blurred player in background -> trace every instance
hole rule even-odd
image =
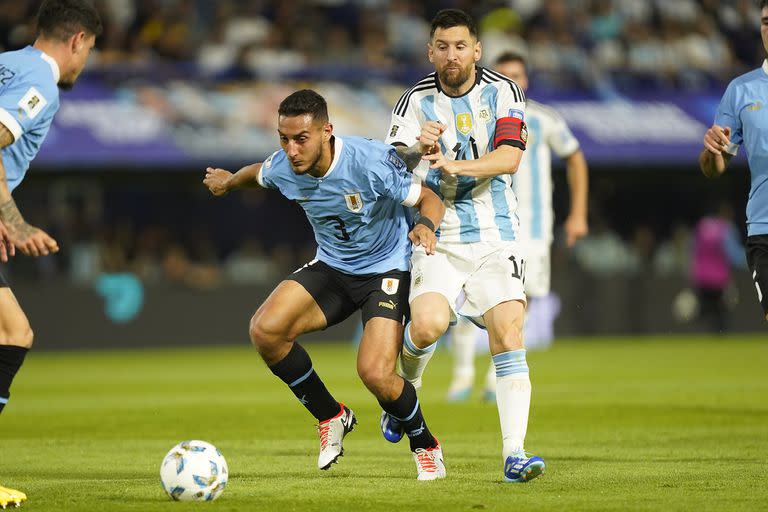
[[[527,148],[513,181],[513,189],[518,200],[517,215],[520,221],[519,240],[524,249],[525,259],[525,292],[528,300],[524,330],[525,345],[528,350],[544,349],[550,346],[554,337],[554,320],[559,310],[559,300],[550,294],[550,278],[551,274],[550,253],[553,236],[554,212],[552,203],[553,191],[551,152],[565,161],[570,194],[570,211],[564,223],[564,230],[567,248],[572,248],[577,241],[587,235],[588,171],[587,164],[578,142],[561,116],[551,108],[528,98],[526,102],[526,122],[529,137]],[[455,362],[453,378],[448,394],[449,401],[466,400],[472,392],[475,370],[475,347],[487,337],[487,333],[477,328],[466,319],[460,319],[452,331]],[[496,59],[495,70],[514,81],[527,93],[529,85],[525,60],[520,54],[504,53]],[[485,389],[483,395],[486,400],[495,400],[496,382],[495,369],[492,363],[486,375]]]
[[[705,176],[711,178],[718,177],[724,173],[732,157],[736,155],[740,145],[745,145],[751,176],[751,187],[746,211],[747,221],[747,233],[746,254],[749,267],[766,320],[768,320],[768,109],[768,60],[764,60],[762,67],[733,79],[727,88],[718,108],[714,124],[707,131],[703,139],[704,147],[699,159],[700,167]],[[768,53],[768,0],[761,0],[761,35],[764,48]]]
[[[516,199],[510,184],[526,146],[525,97],[519,86],[499,73],[477,66],[482,54],[474,20],[462,10],[448,9],[439,12],[432,22],[427,56],[436,69],[401,96],[394,109],[387,140],[414,158],[421,156],[431,164],[419,166],[415,171],[443,200],[447,208],[440,230],[436,255],[430,258],[422,248],[414,248],[412,259],[412,280],[410,297],[412,320],[407,324],[400,361],[402,375],[417,387],[421,385],[421,375],[435,348],[435,343],[456,316],[456,302],[462,292],[465,298],[459,312],[486,326],[497,375],[498,405],[503,443],[503,475],[506,482],[524,482],[543,474],[545,464],[541,458],[527,455],[524,450],[531,394],[531,387],[522,336],[526,300],[523,285],[524,265],[520,246],[516,243],[519,227],[515,213]],[[382,416],[382,432],[389,441],[396,442],[403,436],[402,419],[385,411]]]
[[[59,88],[68,89],[72,87],[83,69],[96,38],[101,33],[102,25],[97,11],[86,0],[45,0],[37,15],[38,36],[33,45],[20,50],[0,53],[0,192],[0,258],[4,261],[17,250],[28,256],[44,256],[59,251],[58,243],[42,230],[27,223],[10,195],[23,179],[31,161],[36,155],[46,136],[54,116],[59,107]],[[11,384],[33,342],[33,333],[28,320],[4,278],[0,274],[0,413],[9,401]],[[17,505],[27,498],[23,493],[0,486],[0,506]]]
[[[387,412],[404,420],[420,481],[446,477],[440,444],[426,426],[414,386],[396,374],[397,357],[402,345],[403,326],[408,314],[410,240],[430,255],[437,241],[434,231],[445,210],[439,198],[408,171],[406,165],[391,146],[365,138],[333,136],[325,100],[313,90],[301,90],[287,97],[279,107],[278,130],[282,148],[261,164],[250,165],[233,174],[222,169],[208,169],[204,182],[216,196],[238,188],[257,185],[277,190],[303,207],[313,228],[318,246],[317,257],[282,281],[251,318],[250,338],[271,371],[288,385],[298,399],[318,421],[320,440],[319,468],[326,470],[343,454],[342,440],[356,422],[354,412],[333,398],[318,375],[307,352],[294,340],[302,334],[320,330],[343,321],[359,309],[362,313],[363,335],[358,352],[357,371],[362,381]],[[421,216],[410,233],[407,207],[417,206]]]

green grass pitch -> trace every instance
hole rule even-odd
[[[25,491],[30,498],[21,511],[152,511],[209,510],[344,511],[607,510],[768,510],[768,337],[749,337],[628,338],[560,341],[552,351],[528,354],[534,392],[526,449],[545,458],[548,472],[540,479],[520,486],[501,483],[500,437],[496,407],[479,401],[480,389],[468,403],[448,404],[444,399],[452,362],[449,352],[440,350],[428,367],[421,399],[429,425],[443,443],[449,477],[444,481],[419,483],[407,445],[385,443],[378,430],[379,407],[356,377],[352,345],[306,345],[317,370],[335,396],[353,408],[361,422],[345,441],[346,455],[327,473],[316,469],[318,443],[312,418],[248,347],[135,351],[31,353],[12,390],[12,399],[0,420],[0,483]],[[216,444],[226,457],[231,473],[228,488],[215,503],[174,503],[164,495],[157,474],[162,457],[178,441],[198,438]],[[479,383],[486,369],[487,357],[477,358]]]

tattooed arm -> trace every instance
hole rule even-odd
[[[5,228],[0,230],[0,234],[7,233],[4,243],[9,241],[25,255],[38,256],[58,252],[59,248],[56,241],[43,231],[27,223],[22,216],[12,197],[8,186],[5,168],[0,155],[0,222]],[[0,122],[0,149],[7,147],[14,142],[13,134]],[[3,250],[0,250],[0,259],[2,259]],[[13,248],[11,247],[9,252],[13,256]]]

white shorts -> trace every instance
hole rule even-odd
[[[542,297],[549,294],[551,285],[551,271],[550,244],[545,241],[527,241],[521,243],[525,264],[525,291],[528,297]]]
[[[427,255],[422,247],[415,247],[412,256],[411,283],[409,303],[423,293],[434,292],[443,295],[452,307],[453,322],[457,313],[470,318],[482,326],[482,316],[490,309],[501,303],[512,300],[527,301],[523,285],[525,267],[519,251],[519,246],[514,242],[492,242],[454,243],[438,242],[435,255]],[[463,290],[465,300],[457,307],[455,306]]]

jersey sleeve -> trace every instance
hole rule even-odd
[[[417,138],[420,134],[421,130],[421,124],[418,117],[417,109],[411,104],[409,92],[411,91],[407,91],[398,102],[392,112],[388,135],[385,139],[385,143],[392,145],[403,145],[409,147],[416,143]]]
[[[493,144],[494,149],[502,145],[510,145],[524,151],[527,143],[527,129],[525,125],[525,113],[526,105],[524,92],[514,82],[504,81],[499,84],[498,89],[496,109],[497,114],[496,127]]]
[[[280,156],[281,150],[278,150],[267,158],[262,164],[262,165],[257,176],[257,181],[259,185],[265,188],[276,189],[278,188],[274,179],[276,166],[280,164]]]
[[[561,158],[567,158],[578,150],[580,146],[578,141],[563,118],[555,112],[552,112],[552,128],[547,139],[548,144],[554,153]]]
[[[731,132],[730,137],[731,144],[725,151],[732,155],[736,155],[739,147],[743,142],[743,129],[739,113],[737,102],[737,95],[736,86],[731,81],[718,107],[714,123],[724,127],[729,127]]]
[[[53,116],[48,114],[50,109],[55,109],[58,102],[57,92],[52,92],[46,86],[17,78],[8,82],[0,92],[0,122],[14,135],[14,141],[18,140],[20,136],[38,126],[42,122],[50,122]]]
[[[389,149],[377,163],[374,170],[372,179],[375,192],[380,196],[388,197],[405,206],[412,207],[417,203],[421,193],[421,183],[418,177],[407,171],[406,164],[397,154],[396,149]]]

